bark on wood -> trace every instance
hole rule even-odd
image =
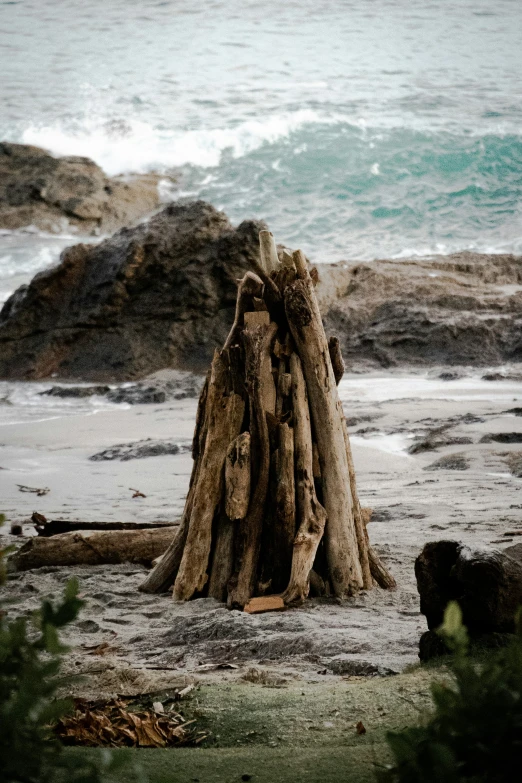
[[[355,471],[351,449],[345,418],[343,412],[343,430],[348,461],[349,477],[353,508],[355,528],[364,589],[371,589],[373,584],[369,558],[369,539],[362,513],[357,491]]]
[[[281,257],[281,262],[284,267],[296,270],[295,269],[295,264],[293,258],[293,254],[287,250],[283,249]]]
[[[363,577],[359,559],[350,486],[346,479],[349,475],[347,454],[345,445],[343,416],[325,334],[312,281],[307,271],[304,255],[299,250],[293,255],[299,278],[285,290],[285,309],[290,327],[303,367],[319,454],[324,504],[328,519],[325,533],[328,562],[334,592],[337,597],[348,597],[363,587]]]
[[[176,600],[188,600],[195,593],[201,591],[206,583],[212,535],[212,522],[222,495],[226,452],[231,441],[240,433],[244,414],[244,400],[235,393],[226,396],[227,378],[226,366],[216,350],[214,357],[208,393],[207,408],[207,430],[204,450],[199,468],[185,546],[174,587],[173,596]]]
[[[70,532],[55,535],[51,537],[33,537],[10,558],[9,563],[19,570],[24,570],[46,566],[57,566],[115,564],[127,562],[148,565],[165,551],[172,539],[172,530],[168,528],[152,528],[148,530],[127,530]]]
[[[361,508],[357,489],[355,469],[346,421],[343,411],[344,430],[349,471],[350,486],[354,511],[354,520],[363,580],[364,589],[371,589],[374,579],[382,589],[395,589],[396,581],[384,565],[370,544],[366,525],[371,517],[371,510]],[[338,368],[345,367],[338,341],[335,348],[331,349],[332,341],[337,338],[331,338],[329,344],[331,356],[333,350]],[[364,511],[370,511],[369,515],[366,520]],[[337,385],[342,377],[342,372],[337,381]]]
[[[286,603],[304,600],[308,595],[310,584],[310,575],[319,543],[322,537],[326,521],[326,511],[318,501],[316,494],[313,475],[313,453],[311,429],[307,391],[300,360],[296,353],[290,359],[294,429],[294,442],[297,507],[300,524],[294,543],[290,578],[288,586],[283,595]]]
[[[252,307],[253,299],[262,295],[263,287],[263,281],[258,276],[251,272],[247,272],[239,283],[234,321],[231,329],[222,350],[226,350],[239,341],[240,331],[243,325],[244,313]]]
[[[313,569],[310,572],[310,589],[309,594],[314,597],[323,597],[326,593],[326,588],[325,583],[322,577]]]
[[[275,412],[276,416],[280,419],[283,411],[284,397],[283,390],[283,377],[286,371],[286,361],[284,356],[279,358],[279,362],[277,376],[277,387],[276,408]]]
[[[277,393],[273,375],[270,351],[265,351],[261,357],[259,370],[260,386],[263,402],[263,407],[265,411],[273,415],[275,414]],[[245,328],[253,328],[257,326],[266,327],[270,326],[270,316],[268,312],[250,312],[245,314]]]
[[[140,592],[155,593],[166,592],[175,581],[181,561],[186,541],[200,467],[200,457],[203,453],[205,445],[208,425],[207,402],[211,374],[209,370],[198,404],[192,447],[193,464],[188,492],[183,513],[177,533],[170,543],[168,548],[145,580],[139,587]]]
[[[251,440],[249,432],[244,432],[231,443],[227,451],[225,467],[225,508],[227,517],[231,520],[239,520],[244,518],[247,514],[250,497],[251,477],[251,465],[250,452]]]
[[[296,510],[294,468],[294,431],[288,424],[284,423],[279,426],[279,442],[276,459],[276,483],[274,527],[272,533],[274,539],[272,550],[274,554],[272,588],[274,592],[281,592],[287,585],[291,567],[294,541],[296,530]]]
[[[279,259],[277,253],[277,249],[274,238],[271,232],[267,230],[262,230],[259,232],[260,252],[260,262],[267,275],[270,275],[278,270],[280,266]]]
[[[218,513],[215,536],[215,543],[210,574],[208,596],[221,602],[225,602],[227,598],[227,588],[228,582],[233,572],[234,562],[234,540],[236,523],[229,518],[222,508]]]
[[[333,336],[329,338],[328,345],[330,357],[334,373],[337,386],[345,373],[345,366],[341,351],[339,340],[337,337]]]
[[[394,590],[397,586],[395,578],[392,575],[384,565],[376,553],[373,547],[369,545],[368,550],[370,569],[372,576],[380,587],[384,589]]]
[[[427,544],[415,562],[415,571],[421,603],[421,611],[426,617],[429,629],[435,629],[441,624],[445,608],[450,600],[457,600],[462,610],[464,622],[471,636],[495,632],[513,632],[515,628],[515,614],[522,601],[522,544],[517,544],[500,551],[473,550],[455,541],[438,541]]]
[[[276,323],[266,327],[262,326],[246,327],[243,333],[246,361],[246,386],[249,398],[251,443],[251,452],[256,458],[254,481],[254,488],[247,516],[239,524],[240,539],[239,544],[239,567],[229,583],[228,605],[234,607],[243,607],[253,594],[256,581],[263,520],[269,476],[270,452],[265,402],[267,392],[263,387],[262,365],[270,360],[271,347],[277,330]]]

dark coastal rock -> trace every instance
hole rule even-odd
[[[450,455],[446,455],[423,469],[428,471],[443,470],[465,470],[469,469],[469,461],[464,454],[452,454]]]
[[[176,379],[164,380],[157,379],[148,384],[139,383],[128,386],[122,386],[117,389],[110,390],[106,395],[109,400],[116,403],[124,403],[132,405],[143,404],[156,404],[166,402],[170,400],[193,399],[198,398],[204,382],[204,376],[200,375],[189,374]]]
[[[522,544],[513,545],[501,551],[497,550],[490,551],[470,548],[455,541],[438,541],[427,543],[415,563],[415,572],[420,599],[420,610],[426,617],[429,631],[434,631],[441,625],[445,609],[449,601],[456,600],[461,608],[464,622],[472,639],[483,635],[513,633],[515,629],[515,615],[522,602]]]
[[[408,449],[408,453],[413,454],[436,450],[438,448],[456,445],[467,445],[473,442],[471,438],[464,436],[451,436],[446,433],[453,424],[447,424],[442,426],[428,430],[426,434],[416,437],[413,443]]]
[[[114,403],[135,405],[146,404],[160,404],[170,400],[193,399],[199,397],[204,381],[204,376],[190,373],[176,373],[176,377],[164,378],[151,378],[149,383],[143,383],[125,384],[114,389],[107,385],[97,385],[87,386],[57,385],[38,393],[42,396],[48,396],[60,398],[70,398],[81,399],[93,396],[102,396]]]
[[[454,381],[462,378],[462,374],[458,372],[454,371],[445,371],[440,373],[438,377],[440,380],[447,381]]]
[[[110,391],[110,387],[105,385],[97,385],[95,386],[55,386],[39,393],[42,396],[48,396],[62,398],[74,398],[79,399],[94,396],[104,396]]]
[[[107,398],[112,402],[119,404],[124,403],[133,405],[138,404],[160,404],[166,402],[167,398],[165,391],[152,386],[136,385],[128,388],[122,387],[111,391],[107,394]]]
[[[225,215],[202,201],[184,205],[172,204],[146,223],[131,229],[122,229],[111,238],[95,246],[80,244],[65,250],[58,266],[37,275],[29,285],[18,290],[5,304],[0,314],[0,378],[37,379],[56,375],[63,378],[85,378],[100,381],[140,378],[161,368],[170,367],[206,372],[215,348],[223,344],[233,319],[237,287],[236,279],[244,274],[258,257],[258,231],[266,226],[261,222],[245,221],[235,230]]]
[[[508,432],[506,433],[488,433],[481,438],[480,441],[482,443],[489,443],[493,442],[506,444],[509,443],[522,443],[522,432]]]
[[[452,653],[452,651],[446,644],[443,638],[434,630],[428,630],[421,635],[419,642],[419,659],[424,662]],[[483,654],[489,650],[495,650],[506,646],[514,639],[515,635],[511,633],[495,633],[481,634],[476,635],[470,639],[470,651],[472,655],[478,655]]]
[[[74,156],[55,158],[44,150],[31,146],[0,142],[0,228],[17,229],[32,226],[48,232],[59,233],[74,227],[83,233],[108,233],[132,224],[159,206],[158,179],[157,175],[144,175],[122,178],[109,178],[91,159]]]
[[[495,382],[496,381],[513,381],[520,382],[522,379],[522,375],[518,374],[508,373],[510,374],[495,372],[491,373],[487,373],[482,376],[482,380]]]
[[[522,451],[512,451],[510,452],[505,452],[500,454],[504,459],[512,475],[518,478],[522,478]]]
[[[323,309],[327,331],[339,338],[344,359],[348,367],[362,364],[387,367],[407,364],[488,365],[522,361],[522,292],[506,294],[501,286],[522,284],[522,258],[511,255],[491,255],[463,252],[451,256],[395,261],[386,260],[352,264],[340,263],[320,272],[323,289]]]
[[[145,440],[127,444],[120,444],[102,451],[93,455],[89,459],[92,461],[110,461],[115,460],[126,461],[130,460],[156,456],[174,455],[191,452],[192,442],[183,443],[164,440],[157,440],[147,439]]]
[[[79,244],[64,251],[59,265],[36,276],[29,286],[21,286],[5,304],[0,316],[0,378],[29,379],[50,377],[91,379],[100,382],[139,379],[163,367],[206,372],[214,349],[222,344],[233,319],[237,279],[258,259],[258,231],[266,225],[257,221],[245,221],[235,230],[225,215],[202,201],[184,205],[173,204],[145,224],[121,231],[96,247]],[[522,285],[522,258],[509,255],[484,255],[461,253],[452,256],[410,260],[321,265],[317,291],[328,334],[338,338],[348,369],[405,365],[489,365],[522,361],[522,292],[508,294],[505,287]],[[419,451],[437,447],[420,438],[412,446]],[[438,446],[470,442],[441,438]],[[449,368],[444,377],[453,381],[456,376]]]

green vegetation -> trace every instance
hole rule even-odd
[[[203,783],[252,779],[252,783],[325,783],[374,781],[377,776],[390,783],[508,783],[522,758],[522,622],[512,644],[479,659],[470,657],[468,639],[457,604],[449,605],[441,632],[454,654],[444,662],[431,689],[434,709],[431,713],[428,685],[434,667],[415,667],[395,677],[300,680],[292,676],[251,670],[244,680],[202,684],[183,708],[187,718],[197,718],[198,726],[213,733],[206,747],[146,750],[134,749],[62,748],[48,726],[72,706],[68,701],[56,698],[60,677],[60,660],[66,649],[61,643],[58,632],[77,617],[81,605],[75,581],[71,581],[57,605],[45,600],[33,616],[8,620],[8,612],[0,612],[0,776],[2,783],[103,783],[139,780],[143,783],[187,783],[197,778]],[[411,727],[418,712],[430,715],[422,725]],[[363,723],[366,732],[357,731],[358,723]],[[5,580],[5,569],[0,572],[0,583]]]
[[[71,707],[70,701],[55,699],[59,682],[60,656],[68,649],[60,643],[58,631],[76,618],[82,603],[77,596],[78,586],[74,579],[67,585],[62,601],[55,606],[50,601],[43,601],[40,609],[30,619],[22,617],[9,621],[6,610],[0,610],[0,776],[2,783],[44,783],[54,781],[57,768],[67,770],[67,780],[72,783],[97,783],[102,780],[102,774],[111,768],[114,762],[109,754],[98,754],[96,758],[76,760],[61,754],[61,746],[52,736],[49,725]],[[5,559],[8,548],[0,550],[0,585],[6,580]],[[0,525],[5,520],[1,516]]]
[[[522,625],[519,615],[518,631],[512,642],[506,647],[490,654],[480,663],[468,656],[468,637],[458,604],[453,602],[447,606],[444,622],[440,632],[453,654],[449,667],[453,676],[451,682],[433,683],[431,690],[436,711],[426,725],[388,734],[388,741],[397,763],[382,779],[402,783],[437,783],[442,780],[449,783],[511,783],[515,770],[519,768],[522,758]]]

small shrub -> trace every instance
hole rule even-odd
[[[463,781],[470,783],[510,783],[519,776],[522,760],[522,623],[518,621],[518,631],[512,642],[504,648],[493,652],[480,664],[468,656],[468,638],[459,606],[454,602],[448,605],[440,632],[453,654],[448,667],[453,675],[451,683],[432,683],[432,693],[435,711],[426,725],[389,733],[387,739],[395,759],[395,765],[382,776],[383,780],[401,783],[455,783]]]
[[[3,783],[44,783],[55,780],[57,770],[62,769],[64,778],[68,783],[99,783],[102,773],[110,770],[112,761],[107,751],[93,762],[60,756],[61,746],[51,732],[50,725],[71,708],[72,702],[55,698],[59,682],[60,658],[67,648],[60,643],[58,631],[77,617],[82,602],[78,597],[78,584],[72,579],[67,586],[62,600],[56,606],[44,599],[40,609],[29,618],[17,618],[9,621],[5,610],[0,609],[0,778]],[[0,553],[0,585],[5,582],[6,576],[4,559],[8,549],[2,549]]]

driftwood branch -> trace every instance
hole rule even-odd
[[[305,600],[308,595],[310,584],[310,575],[319,543],[322,537],[326,521],[326,511],[317,499],[313,474],[313,455],[311,427],[306,387],[299,358],[296,353],[290,357],[294,422],[294,438],[297,503],[298,516],[300,520],[299,529],[294,544],[290,578],[288,586],[283,595],[285,603]]]
[[[172,539],[172,530],[168,528],[152,528],[139,530],[91,531],[61,533],[50,537],[33,537],[25,544],[9,559],[9,563],[18,570],[24,570],[49,566],[98,565],[103,564],[115,564],[127,562],[148,565],[155,559],[164,553]]]
[[[229,445],[226,456],[225,471],[225,508],[227,517],[231,520],[241,520],[247,515],[250,497],[251,477],[251,440],[249,432],[245,432],[240,435]]]
[[[348,462],[343,429],[343,415],[318,304],[304,256],[300,251],[295,251],[294,259],[299,279],[285,289],[285,309],[292,334],[301,360],[308,393],[314,431],[318,448],[325,507],[328,520],[325,532],[327,558],[334,593],[339,597],[348,597],[363,587],[363,578],[358,551],[349,478]]]
[[[304,600],[313,586],[314,594],[346,597],[377,583],[390,588],[395,582],[370,546],[365,517],[359,501],[349,437],[337,387],[345,368],[337,338],[326,339],[314,287],[316,279],[302,251],[278,253],[272,233],[260,233],[260,253],[253,269],[239,283],[235,319],[222,351],[216,353],[199,403],[193,447],[193,469],[185,507],[177,536],[140,589],[153,592],[165,590],[174,582],[173,597],[179,600],[208,595],[234,608],[257,611],[273,609]]]
[[[270,449],[267,420],[266,402],[268,397],[263,381],[268,377],[261,370],[270,359],[271,348],[277,329],[277,324],[251,326],[247,324],[243,333],[246,358],[246,385],[249,398],[252,452],[255,457],[255,483],[248,514],[239,524],[240,543],[238,572],[231,578],[228,594],[228,605],[242,608],[253,594],[257,573],[263,518],[269,477]]]
[[[244,414],[244,400],[235,393],[226,396],[227,381],[226,368],[217,350],[213,362],[207,401],[207,431],[204,450],[194,492],[194,498],[184,550],[174,587],[173,596],[176,600],[186,600],[202,590],[208,580],[207,571],[211,546],[212,522],[222,494],[224,464],[227,450],[230,443],[240,432]]]

